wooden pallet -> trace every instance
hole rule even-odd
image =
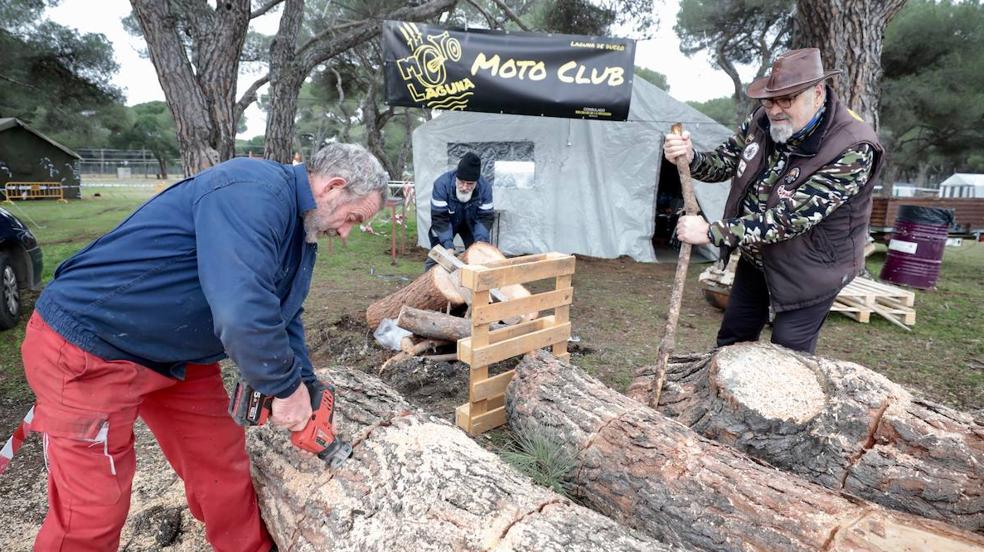
[[[567,342],[570,336],[569,311],[573,296],[572,280],[575,264],[574,256],[555,253],[546,253],[490,262],[483,265],[465,265],[461,268],[462,284],[473,292],[471,312],[472,336],[457,341],[458,359],[470,366],[469,402],[456,408],[456,424],[470,434],[476,435],[504,424],[506,420],[505,405],[505,391],[513,375],[513,370],[492,377],[488,376],[488,365],[546,347],[551,347],[553,354],[561,360],[568,361]],[[490,290],[514,284],[522,284],[550,278],[555,280],[554,290],[492,304],[490,300]],[[496,330],[490,330],[490,325],[501,320],[525,314],[538,311],[538,318]],[[543,316],[543,311],[553,309],[553,315]]]
[[[831,309],[832,312],[839,312],[862,323],[869,323],[871,314],[877,314],[898,325],[905,326],[911,326],[915,324],[916,318],[916,312],[914,308],[915,293],[896,286],[861,277],[857,277],[839,293]]]

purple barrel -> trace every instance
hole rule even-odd
[[[882,280],[922,289],[928,289],[934,286],[938,278],[947,237],[947,230],[954,222],[954,213],[952,209],[935,208],[909,205],[900,205],[896,219],[893,236],[889,244],[888,253],[880,274]]]

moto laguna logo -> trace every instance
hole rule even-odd
[[[404,21],[385,21],[382,29],[386,99],[388,105],[420,108],[592,119],[625,120],[628,114],[632,85],[626,75],[632,75],[635,41],[573,35],[553,35],[519,32],[502,32],[483,29],[460,30]]]
[[[396,65],[413,101],[433,109],[456,110],[466,110],[475,84],[468,77],[448,83],[446,66],[446,61],[456,62],[461,59],[462,53],[460,42],[446,31],[436,35],[431,34],[423,35],[415,24],[404,22],[399,25],[400,31],[411,53],[409,56],[396,60]]]

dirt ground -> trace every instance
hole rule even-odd
[[[574,281],[575,299],[571,311],[573,337],[570,349],[575,363],[619,391],[624,391],[637,367],[655,362],[675,267],[671,264],[640,264],[627,259],[605,260],[578,258]],[[311,358],[316,366],[340,366],[380,375],[418,407],[452,420],[455,407],[467,400],[468,367],[459,363],[431,363],[412,360],[379,374],[379,368],[392,353],[377,346],[364,320],[365,306],[406,284],[407,279],[374,272],[333,283],[315,281],[306,305],[305,322]],[[171,471],[145,426],[137,426],[138,466],[131,510],[120,549],[132,551],[207,549],[201,526],[185,508],[181,483]],[[40,441],[34,436],[27,442],[7,474],[0,476],[0,550],[28,551],[45,512],[45,475]],[[893,343],[906,337],[900,331],[884,336],[885,326],[861,325],[839,316],[826,324],[817,353],[849,360],[859,360],[859,349],[883,348],[890,357]],[[696,276],[705,266],[692,266],[677,333],[677,353],[711,350],[721,313],[706,303],[696,286]],[[979,388],[953,391],[931,381],[913,392],[958,408],[979,409],[983,405]],[[6,399],[0,411],[0,427],[11,427],[32,402],[30,396],[19,399]],[[509,438],[502,429],[477,438],[480,443],[493,449]],[[887,371],[889,376],[905,384],[905,373]],[[508,361],[492,372],[510,368]]]

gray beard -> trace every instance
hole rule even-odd
[[[473,196],[474,190],[465,194],[464,194],[456,189],[456,196],[459,201],[463,203],[467,203],[471,198]]]
[[[317,243],[318,235],[316,215],[317,211],[313,210],[304,215],[305,242],[310,243]]]
[[[781,124],[777,125],[773,123],[770,123],[770,135],[774,142],[779,143],[786,143],[794,133],[791,124],[785,121]]]

